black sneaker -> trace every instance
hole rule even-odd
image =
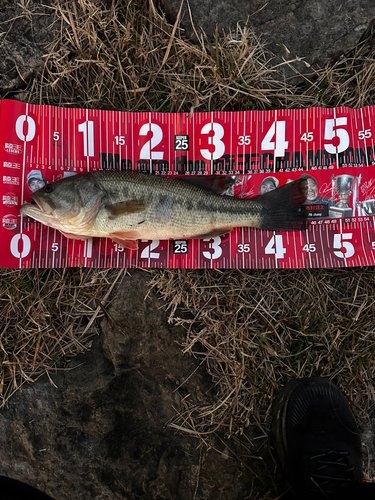
[[[297,497],[306,500],[346,498],[343,494],[352,489],[355,483],[360,483],[362,478],[361,437],[354,416],[347,401],[335,384],[324,378],[313,377],[293,380],[286,384],[277,397],[274,405],[271,428],[271,439],[276,452],[280,467]]]

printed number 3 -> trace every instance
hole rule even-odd
[[[210,245],[210,249],[214,251],[212,253],[208,251],[204,251],[203,254],[204,257],[211,260],[219,258],[222,254],[222,249],[220,246],[221,240],[220,236],[216,236],[216,237],[204,239],[203,241],[209,241],[207,242],[213,241]]]
[[[201,149],[201,153],[204,158],[208,160],[214,160],[219,158],[223,156],[225,151],[225,143],[221,140],[224,136],[224,128],[219,124],[214,122],[212,123],[208,123],[202,127],[201,134],[209,134],[212,130],[214,133],[214,135],[208,137],[208,143],[216,148],[212,154],[208,149]]]
[[[333,243],[334,253],[337,257],[342,258],[349,258],[353,256],[355,252],[353,244],[349,241],[344,241],[352,239],[352,233],[341,233],[336,235],[335,233]],[[345,249],[345,254],[340,250],[343,248]]]

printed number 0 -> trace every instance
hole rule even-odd
[[[205,241],[212,242],[209,248],[213,250],[213,253],[206,251],[203,252],[203,256],[208,259],[210,260],[219,258],[222,254],[222,249],[220,245],[221,241],[221,236],[217,236],[212,238],[207,238],[202,241]]]
[[[340,233],[334,235],[333,246],[335,255],[340,258],[349,258],[353,256],[355,252],[354,247],[350,241],[344,241],[352,239],[352,233]],[[341,250],[342,246],[346,250],[345,255]]]
[[[12,255],[17,258],[22,258],[26,257],[29,253],[31,249],[31,242],[29,237],[25,234],[19,234],[21,233],[14,235],[11,241],[10,248]],[[22,242],[22,250],[20,253],[19,249],[19,245],[20,239]]]
[[[219,124],[214,122],[212,123],[208,123],[201,128],[201,134],[209,134],[213,129],[214,135],[208,137],[208,143],[216,148],[212,154],[208,149],[201,149],[201,153],[204,158],[208,160],[214,160],[219,158],[223,156],[225,151],[225,143],[221,140],[224,136],[224,128]]]
[[[16,133],[19,139],[23,141],[29,142],[30,141],[34,138],[36,130],[36,127],[34,119],[29,116],[24,115],[20,115],[16,121]],[[24,125],[26,121],[28,127],[26,136],[24,133]]]

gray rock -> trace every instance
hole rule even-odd
[[[168,326],[166,313],[161,309],[161,302],[153,292],[146,300],[148,274],[139,270],[125,278],[109,311],[109,319],[102,322],[102,336],[94,342],[92,350],[73,359],[67,369],[51,375],[55,388],[45,376],[33,384],[25,384],[10,400],[7,406],[0,411],[0,474],[25,482],[52,496],[56,500],[107,500],[174,499],[217,500],[219,491],[221,500],[246,498],[253,487],[268,488],[272,481],[262,460],[246,458],[245,448],[240,448],[235,441],[206,437],[212,448],[199,447],[196,439],[178,433],[166,425],[178,410],[182,411],[181,399],[189,394],[195,404],[210,404],[214,393],[211,382],[203,367],[198,368],[198,360],[182,353],[180,345],[185,333],[181,328]],[[263,485],[247,468],[265,477]],[[272,472],[272,464],[267,456],[268,470]],[[264,447],[265,439],[258,440]]]
[[[46,47],[53,39],[53,31],[51,27],[54,17],[53,9],[47,7],[52,5],[52,0],[20,2],[16,0],[2,0],[0,12],[0,97],[6,97],[6,92],[18,90],[25,87],[25,82],[38,70],[44,65],[43,55],[47,53]]]
[[[273,53],[291,60],[296,57],[301,58],[308,64],[318,63],[323,64],[355,46],[371,21],[375,18],[375,2],[371,0],[345,0],[335,3],[325,0],[233,0],[229,1],[221,0],[189,0],[193,22],[198,34],[201,28],[205,31],[208,37],[212,39],[216,27],[221,31],[235,30],[238,23],[243,26],[248,19],[248,28],[253,28],[256,33]],[[182,0],[160,0],[163,8],[172,23],[174,23]],[[188,36],[194,38],[194,34],[191,23],[186,1],[184,1],[182,17],[182,25]]]

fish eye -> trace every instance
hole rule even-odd
[[[54,188],[53,187],[52,185],[48,184],[47,185],[45,188],[45,193],[47,193],[47,194],[52,192]]]

